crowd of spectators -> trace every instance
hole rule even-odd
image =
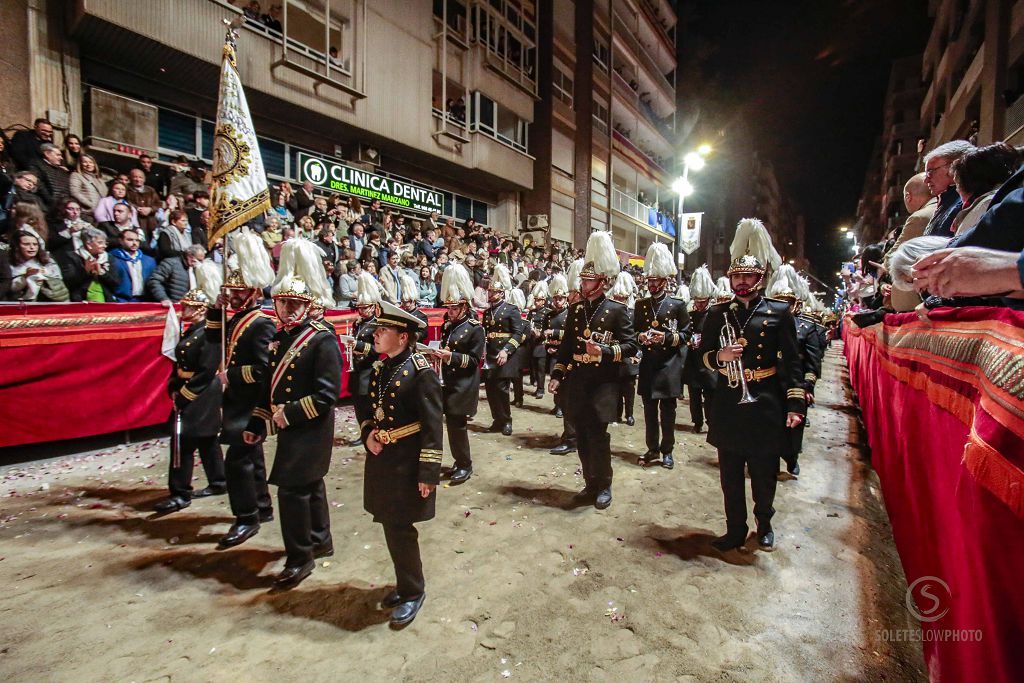
[[[0,299],[18,301],[175,302],[196,282],[192,266],[207,257],[222,262],[224,246],[220,240],[207,252],[210,217],[208,169],[203,161],[180,157],[168,166],[144,154],[122,169],[103,168],[76,135],[65,135],[60,147],[53,143],[53,126],[43,118],[28,128],[0,138]],[[401,301],[403,272],[413,280],[420,306],[437,306],[442,272],[453,260],[462,261],[472,271],[475,285],[486,287],[487,274],[495,262],[503,262],[526,293],[537,280],[565,270],[581,253],[562,246],[541,247],[468,219],[406,214],[375,201],[365,204],[357,197],[317,194],[310,182],[294,188],[290,182],[271,183],[271,210],[250,222],[250,228],[259,233],[276,267],[282,244],[289,239],[309,239],[319,246],[339,309],[351,307],[358,274],[365,270],[378,279],[390,299]]]
[[[904,203],[910,216],[881,242],[865,245],[854,262],[846,265],[842,272],[845,288],[843,293],[858,311],[853,320],[860,326],[879,322],[886,312],[902,312],[945,306],[984,305],[1024,309],[1024,153],[1004,142],[979,147],[966,140],[953,140],[937,146],[922,156],[923,172],[909,179],[904,189]],[[1020,264],[1016,281],[1005,279],[1006,263]],[[993,273],[981,272],[991,266]]]

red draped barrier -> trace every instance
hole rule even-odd
[[[22,304],[0,305],[0,447],[86,437],[159,424],[167,419],[172,405],[166,395],[166,382],[173,364],[160,353],[167,311],[158,304],[80,304]],[[348,332],[357,314],[330,310],[325,317],[342,333]],[[439,338],[443,309],[425,310],[429,319],[429,339]],[[341,397],[348,397],[348,372],[343,373]]]
[[[848,321],[843,329],[851,383],[857,394],[899,555],[920,616],[924,653],[931,678],[936,681],[1019,681],[1024,650],[1024,591],[1020,588],[1024,565],[1024,314],[1004,308],[936,309],[925,322],[913,314],[888,315],[883,323],[861,330]]]

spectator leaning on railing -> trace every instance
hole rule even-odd
[[[60,262],[61,271],[72,301],[110,302],[114,300],[113,292],[119,284],[116,271],[112,270],[107,250],[107,235],[96,228],[86,228],[82,235],[82,247],[78,250],[66,252]]]
[[[918,261],[913,268],[914,285],[921,291],[925,291],[943,297],[1006,296],[1017,298],[1024,296],[1024,251],[1012,252],[972,247],[937,250]]]
[[[950,168],[952,163],[969,151],[975,149],[974,145],[964,140],[954,140],[940,145],[927,154],[924,158],[926,182],[932,195],[938,198],[938,204],[934,215],[926,229],[924,234],[951,237],[953,233],[950,227],[956,215],[962,207],[962,201],[956,190]]]

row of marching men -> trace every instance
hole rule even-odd
[[[167,386],[174,405],[169,497],[155,508],[165,514],[189,507],[193,497],[227,493],[234,522],[217,544],[219,551],[238,546],[259,533],[261,525],[275,519],[268,483],[278,486],[278,511],[286,554],[285,566],[273,582],[276,589],[293,588],[312,573],[316,559],[334,554],[324,478],[329,470],[335,431],[335,407],[341,388],[343,362],[336,330],[322,318],[325,305],[330,305],[330,289],[318,247],[299,237],[284,243],[276,276],[259,236],[242,229],[232,240],[231,270],[225,280],[216,268],[199,268],[196,287],[182,299],[182,316],[190,325],[177,345],[175,368]],[[414,348],[426,329],[426,316],[411,314],[383,301],[375,309],[372,337],[375,346],[368,388],[370,414],[361,416],[360,430],[368,454],[364,475],[364,508],[381,524],[397,577],[397,587],[382,600],[382,607],[391,610],[391,624],[397,628],[412,622],[424,601],[425,591],[415,523],[432,518],[441,464],[442,400],[437,376]],[[191,483],[195,452],[200,453],[210,486],[194,492]],[[262,443],[274,433],[278,443],[271,472],[267,474]],[[270,288],[276,319],[262,310],[263,289]]]

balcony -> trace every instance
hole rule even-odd
[[[672,154],[673,147],[671,142],[676,137],[671,127],[657,117],[657,114],[651,106],[643,101],[618,72],[613,72],[614,93],[620,101],[624,101],[635,114],[636,120],[643,123],[649,130],[659,137],[662,150],[667,154]]]
[[[536,28],[533,22],[523,16],[514,4],[508,2],[504,12],[486,0],[474,0],[470,8],[470,40],[481,52],[485,64],[507,80],[532,96],[537,98],[536,42]],[[492,0],[500,6],[502,0]]]
[[[663,166],[662,166],[649,155],[637,147],[632,141],[617,130],[613,130],[612,136],[614,141],[619,144],[632,160],[639,165],[646,167],[650,173],[662,181],[667,179],[668,173]]]
[[[663,70],[652,58],[647,50],[630,27],[630,23],[623,19],[621,15],[616,12],[615,21],[617,29],[613,36],[613,44],[618,44],[620,50],[636,68],[639,80],[646,81],[645,88],[662,97],[667,108],[674,108],[675,95],[673,86],[665,76]]]
[[[656,208],[645,205],[621,190],[613,188],[611,194],[611,209],[625,216],[651,230],[656,231],[667,239],[672,239],[670,234],[660,227],[659,220],[663,222],[667,219],[664,215],[660,216]]]

